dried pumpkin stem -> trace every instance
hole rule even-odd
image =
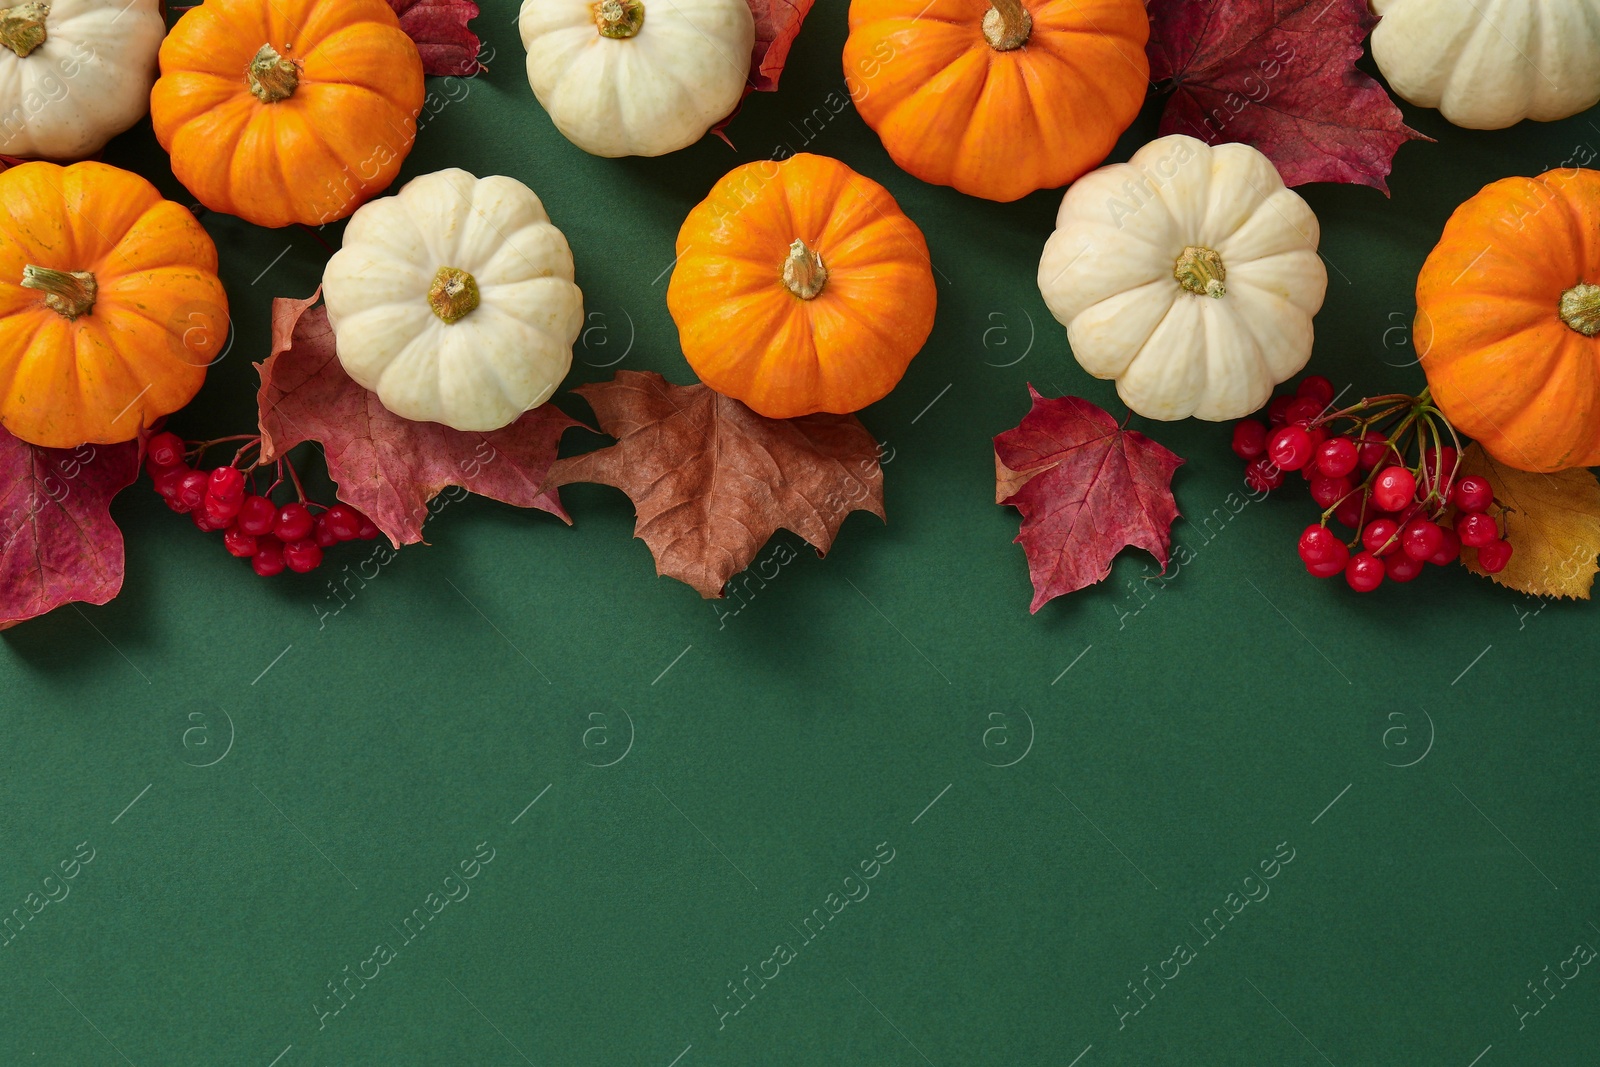
[[[285,58],[269,44],[263,44],[247,68],[246,77],[251,93],[264,103],[275,103],[291,97],[298,86],[301,65],[298,61]]]
[[[1226,293],[1225,281],[1226,273],[1220,254],[1211,249],[1200,246],[1187,246],[1175,262],[1174,277],[1183,289],[1193,294],[1221,299]]]
[[[1559,306],[1559,316],[1567,326],[1587,337],[1600,336],[1600,285],[1581,283],[1563,293]]]
[[[819,253],[813,250],[802,240],[797,238],[792,243],[782,269],[782,276],[785,286],[796,296],[804,300],[812,300],[821,293],[828,279],[828,271]]]
[[[430,306],[437,317],[448,325],[459,321],[478,307],[480,302],[480,292],[474,277],[468,272],[459,268],[446,266],[440,268],[429,288],[428,299]]]
[[[20,285],[45,292],[44,304],[70,321],[90,312],[95,305],[98,289],[95,277],[90,271],[65,271],[28,264],[24,266]]]
[[[644,18],[644,7],[640,0],[601,0],[593,6],[594,20],[601,36],[613,39],[624,39],[633,37],[640,31]]]
[[[1033,25],[1031,16],[1020,0],[991,0],[992,7],[985,15],[982,22],[983,33],[990,46],[999,51],[1010,51],[1023,46],[1030,38]]]
[[[23,59],[47,40],[46,19],[50,9],[48,2],[35,1],[0,9],[0,43]]]

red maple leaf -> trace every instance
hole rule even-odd
[[[364,512],[396,546],[420,542],[430,500],[451,484],[515,506],[537,508],[570,522],[555,490],[542,487],[564,430],[581,424],[547,402],[506,427],[489,433],[463,432],[439,424],[407,420],[389,412],[374,395],[350,379],[335,354],[334,335],[323,307],[311,308],[318,296],[305,300],[274,300],[272,355],[256,367],[262,380],[258,399],[263,461],[274,459],[307,439],[322,444],[330,477],[338,484],[338,498]]]
[[[388,0],[399,18],[401,29],[415,42],[422,57],[424,72],[430,75],[471,76],[486,68],[479,62],[480,40],[468,27],[468,22],[479,15],[479,7],[471,0]]]
[[[707,598],[722,598],[727,581],[748,566],[765,542],[780,528],[790,529],[825,554],[849,512],[863,509],[884,518],[878,443],[855,416],[823,413],[782,420],[767,418],[701,384],[676,386],[653,372],[619,371],[613,381],[580,386],[575,390],[591,404],[604,431],[619,440],[616,445],[554,463],[549,485],[595,482],[620,488],[633,500],[637,516],[635,536],[645,541],[657,561],[657,572],[689,584]]]
[[[814,0],[748,0],[755,22],[756,32],[749,75],[744,92],[745,97],[752,91],[776,92],[789,51]],[[738,114],[742,106],[742,100],[730,114],[716,124],[711,131],[732,146],[723,130]]]
[[[1077,397],[1045,398],[1029,385],[1033,406],[1017,427],[996,436],[997,503],[1014,505],[1024,517],[1016,542],[1024,547],[1035,592],[1030,611],[1036,612],[1051,599],[1101,581],[1109,575],[1113,558],[1124,546],[1142,547],[1166,567],[1171,523],[1180,515],[1170,489],[1172,474],[1185,461],[1141,433],[1121,429],[1111,415],[1086,400]]]
[[[1363,52],[1362,43],[1377,21],[1364,0],[1149,0],[1151,34],[1147,48],[1153,81],[1171,80],[1173,93],[1161,120],[1159,134],[1185,133],[1210,143],[1244,142],[1270,157],[1289,186],[1318,181],[1366,184],[1388,193],[1386,181],[1396,150],[1409,139],[1431,140],[1403,124],[1401,112],[1380,84],[1354,67]]]
[[[72,601],[104,605],[120,591],[124,574],[124,542],[108,511],[112,499],[139,476],[139,444],[85,445],[73,450],[40,448],[27,444],[0,427],[0,630]]]

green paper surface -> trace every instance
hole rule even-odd
[[[127,538],[128,582],[108,607],[66,607],[0,637],[0,718],[4,731],[0,909],[20,917],[0,950],[0,1064],[814,1065],[1593,1064],[1600,978],[1577,945],[1598,945],[1595,606],[1523,597],[1455,567],[1364,597],[1305,576],[1294,544],[1313,507],[1301,488],[1233,512],[1243,482],[1225,426],[1131,423],[1187,459],[1174,481],[1188,561],[1158,583],[1150,556],[1126,551],[1106,582],[1030,613],[1016,512],[994,505],[992,438],[1028,411],[1027,383],[1123,411],[1111,386],[1080,371],[1038,293],[1034,272],[1061,193],[992,205],[902,174],[848,104],[840,66],[847,5],[820,0],[793,50],[780,93],[752,95],[727,134],[661,159],[593,159],[560,138],[527,87],[511,1],[487,0],[475,27],[493,56],[480,78],[440,80],[403,179],[448,166],[515,176],[534,188],[572,244],[589,319],[567,387],[639,368],[691,382],[664,299],[678,224],[726,169],[783,150],[829,153],[885,185],[926,234],[940,282],[934,335],[893,394],[861,415],[886,448],[886,523],[851,515],[826,561],[781,531],[723,603],[656,575],[622,493],[593,485],[563,490],[575,524],[473,498],[440,509],[419,545],[380,565],[370,543],[332,550],[321,572],[262,581],[140,483],[114,504]],[[1406,120],[1435,139],[1399,150],[1389,199],[1369,188],[1309,186],[1332,278],[1311,368],[1360,394],[1421,388],[1409,337],[1415,275],[1453,207],[1492,180],[1595,157],[1595,117],[1479,134],[1410,108]],[[172,425],[191,439],[250,431],[272,296],[308,296],[341,229],[267,231],[212,213],[236,334],[199,397]],[[187,204],[145,123],[105,152]],[[1156,131],[1152,104],[1114,154],[1122,160]],[[569,452],[603,442],[575,431]],[[325,489],[312,448],[301,463]]]

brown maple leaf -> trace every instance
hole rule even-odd
[[[855,416],[821,413],[785,420],[768,419],[702,385],[676,386],[653,372],[619,371],[612,382],[583,385],[575,390],[590,403],[603,430],[619,442],[605,449],[555,461],[547,485],[595,482],[619,488],[633,500],[637,516],[635,535],[646,542],[661,574],[688,583],[706,598],[720,598],[728,580],[748,566],[765,542],[781,527],[798,534],[824,555],[849,512],[860,509],[885,518],[877,442]]]
[[[1142,434],[1121,428],[1108,413],[1086,400],[1077,397],[1045,398],[1029,385],[1032,408],[1018,426],[995,437],[997,502],[1017,507],[1024,519],[1016,542],[1023,546],[1035,592],[1030,611],[1036,612],[1051,599],[1101,581],[1110,574],[1112,560],[1124,546],[1142,547],[1166,567],[1171,523],[1180,515],[1169,487],[1174,471],[1185,461]]]
[[[1503,518],[1505,539],[1512,545],[1512,557],[1502,572],[1486,575],[1501,585],[1540,597],[1590,598],[1600,552],[1600,481],[1587,469],[1577,468],[1546,474],[1525,472],[1494,461],[1474,442],[1462,453],[1460,476],[1475,475],[1486,478],[1493,488],[1496,501],[1506,509]],[[1471,571],[1484,576],[1476,549],[1463,546],[1460,560]]]
[[[256,366],[262,381],[258,396],[263,461],[273,460],[307,439],[320,442],[340,499],[364,512],[396,546],[420,542],[430,500],[450,484],[509,504],[544,510],[571,524],[554,488],[542,487],[563,432],[581,424],[548,403],[528,412],[506,428],[486,433],[458,431],[439,424],[407,420],[389,412],[374,395],[351,380],[336,356],[333,331],[315,293],[309,300],[274,300],[272,355]]]
[[[1403,124],[1401,112],[1380,84],[1354,67],[1363,54],[1362,42],[1377,22],[1364,0],[1150,0],[1151,32],[1147,48],[1153,82],[1170,81],[1173,92],[1161,119],[1159,134],[1185,133],[1210,143],[1244,142],[1267,154],[1290,187],[1315,181],[1367,184],[1385,192],[1394,154],[1409,139],[1432,140]]]
[[[112,499],[138,477],[140,445],[137,440],[115,445],[84,445],[77,449],[46,449],[29,445],[0,427],[0,631],[72,601],[104,605],[120,591],[124,575],[124,541],[108,510]]]
[[[776,92],[790,48],[815,0],[747,0],[754,19],[756,31],[749,74],[743,94],[731,113],[714,125],[710,131],[732,147],[732,143],[723,131],[741,111],[743,98],[753,91]]]

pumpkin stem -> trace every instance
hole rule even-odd
[[[1020,0],[991,0],[992,6],[983,18],[982,28],[986,41],[997,51],[1009,51],[1021,47],[1030,39],[1033,23],[1031,16]]]
[[[18,57],[25,58],[47,39],[45,19],[49,12],[49,3],[34,1],[0,9],[0,44],[14,52]]]
[[[292,96],[298,85],[301,66],[299,61],[285,58],[269,44],[263,44],[247,67],[246,76],[251,93],[264,103],[276,103]]]
[[[446,266],[440,268],[429,288],[428,298],[430,306],[437,317],[448,325],[459,321],[479,306],[480,294],[475,278],[466,271],[459,268]]]
[[[633,37],[640,31],[644,18],[644,7],[640,0],[601,0],[593,6],[594,19],[601,36],[613,39],[624,39]]]
[[[1200,246],[1186,246],[1175,262],[1174,277],[1183,289],[1196,295],[1221,299],[1226,293],[1225,281],[1226,273],[1220,254],[1211,249]]]
[[[782,278],[785,285],[794,295],[804,300],[812,300],[821,293],[828,279],[828,271],[819,253],[813,250],[802,240],[797,238],[792,243],[782,269]]]
[[[84,271],[63,271],[29,264],[24,266],[20,285],[45,292],[44,304],[70,321],[92,311],[97,297],[97,283],[94,274]]]
[[[1600,285],[1581,283],[1563,293],[1559,306],[1559,316],[1567,326],[1587,337],[1600,336]]]

